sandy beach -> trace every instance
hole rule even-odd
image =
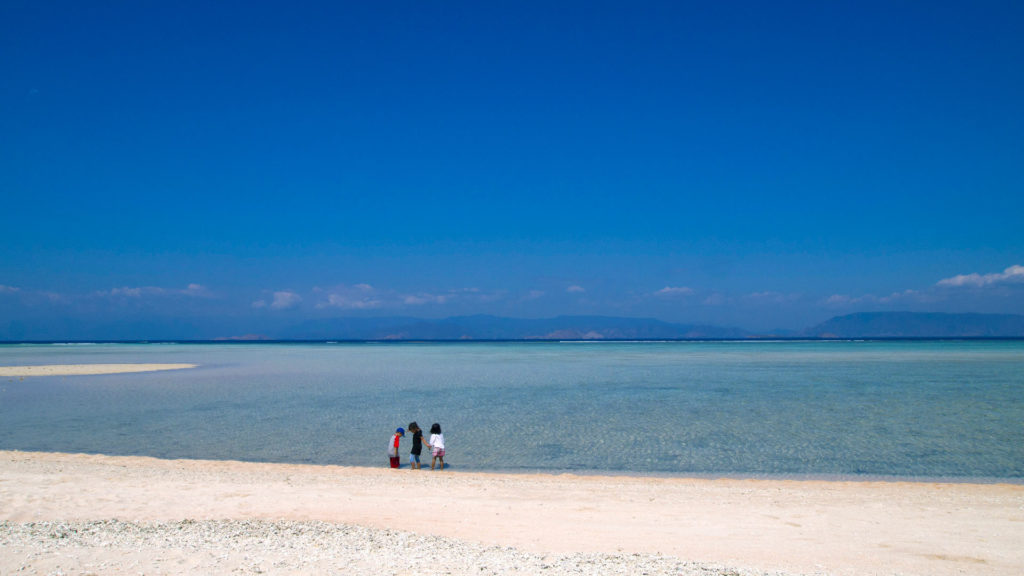
[[[76,364],[8,366],[0,366],[0,377],[64,376],[133,373],[185,369],[197,367],[193,364],[179,363],[175,364]]]
[[[0,573],[110,573],[183,574],[197,572],[391,574],[581,573],[716,574],[809,574],[1016,575],[1024,572],[1024,485],[656,478],[443,472],[222,461],[163,460],[139,457],[0,451]]]

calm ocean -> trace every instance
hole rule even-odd
[[[197,363],[197,369],[124,375],[16,378],[0,380],[0,449],[371,466],[386,466],[386,444],[395,427],[416,420],[425,430],[435,421],[443,426],[452,470],[561,471],[671,475],[933,478],[1024,481],[1024,341],[847,341],[841,342],[489,343],[176,344],[0,345],[0,365],[75,363]],[[408,435],[402,446],[404,464],[410,444]]]

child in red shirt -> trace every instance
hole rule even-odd
[[[400,466],[399,447],[400,439],[404,436],[405,432],[404,428],[399,427],[394,434],[392,441],[389,442],[388,453],[391,468],[399,468]]]

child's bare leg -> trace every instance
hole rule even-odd
[[[444,470],[444,461],[443,457],[439,457],[440,466],[440,470]]]

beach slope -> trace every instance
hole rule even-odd
[[[519,568],[527,573],[686,574],[777,573],[798,574],[1018,575],[1024,572],[1024,485],[654,478],[438,472],[322,466],[0,451],[0,574],[23,570],[111,573],[277,572],[500,574]]]

